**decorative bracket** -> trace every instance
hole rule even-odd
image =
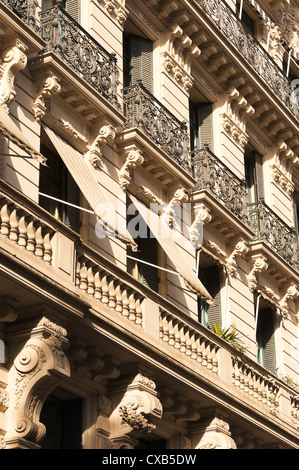
[[[193,223],[189,229],[190,240],[193,245],[197,244],[197,247],[201,246],[203,241],[203,225],[211,222],[212,218],[210,213],[210,209],[206,207],[203,203],[195,204],[195,219]]]
[[[261,255],[257,255],[252,268],[248,276],[248,282],[249,288],[252,292],[256,289],[258,284],[257,277],[258,274],[268,269],[267,259],[263,256]]]
[[[59,94],[61,91],[61,86],[58,77],[51,73],[46,79],[43,84],[39,94],[33,105],[33,111],[36,121],[40,122],[42,118],[45,114],[47,110],[47,103],[53,95]]]
[[[287,289],[279,304],[279,307],[281,311],[282,315],[287,316],[288,312],[288,300],[293,300],[299,297],[299,293],[298,286],[293,283],[287,288]]]
[[[180,186],[175,192],[170,202],[166,208],[164,213],[164,217],[169,226],[169,227],[173,227],[175,208],[176,205],[182,207],[182,204],[187,202],[188,200],[188,191],[182,186]]]
[[[102,155],[101,148],[109,142],[114,140],[116,135],[115,128],[110,124],[106,124],[101,127],[97,136],[92,144],[89,149],[86,156],[94,168],[100,168],[101,161]]]
[[[25,68],[27,64],[27,57],[25,53],[28,48],[23,42],[16,38],[12,44],[4,50],[0,59],[0,103],[8,113],[9,106],[14,99],[16,95],[16,91],[14,86],[14,82],[17,72]]]
[[[120,170],[119,177],[119,182],[121,187],[123,191],[125,191],[130,183],[132,178],[132,171],[138,166],[142,165],[144,161],[144,158],[141,151],[139,149],[135,148],[129,151],[127,155],[126,160],[124,164]]]
[[[236,257],[244,255],[246,255],[249,251],[248,243],[243,239],[240,239],[236,245],[230,256],[228,257],[226,266],[228,273],[235,277],[237,269],[236,258]]]
[[[6,441],[10,448],[18,446],[18,441],[22,440],[23,444],[21,444],[26,446],[26,442],[37,443],[44,437],[46,430],[44,425],[39,422],[40,413],[44,402],[49,394],[61,381],[70,376],[70,366],[68,360],[63,352],[68,343],[66,336],[67,333],[64,327],[58,323],[57,319],[49,316],[42,316],[40,320],[32,331],[31,336],[15,359],[9,375],[9,381],[10,389],[15,391],[10,401],[9,409],[7,410],[9,426],[6,437]]]

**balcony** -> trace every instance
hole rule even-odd
[[[189,157],[189,137],[186,123],[180,121],[164,106],[142,85],[140,80],[136,85],[125,88],[123,92],[124,112],[126,119],[124,129],[127,130],[136,128],[149,138],[152,142],[168,155],[173,162],[188,173],[191,174],[191,163]]]
[[[206,145],[203,149],[194,151],[192,160],[194,168],[196,183],[195,191],[207,190],[240,221],[248,225],[247,193],[245,180],[240,179],[215,155],[210,150]]]
[[[284,221],[271,210],[263,200],[261,200],[257,203],[251,204],[249,206],[249,222],[255,234],[255,237],[253,241],[264,241],[272,248],[274,252],[280,256],[293,268],[298,271],[299,269],[299,260],[298,251],[299,246],[297,234],[294,229],[289,227]]]
[[[0,296],[7,296],[8,286],[19,285],[13,294],[22,310],[26,302],[32,312],[32,305],[40,304],[42,295],[44,304],[56,302],[60,308],[70,305],[71,324],[70,341],[77,336],[79,327],[90,317],[92,328],[100,321],[102,333],[107,328],[110,347],[115,351],[117,346],[111,338],[112,331],[119,331],[139,344],[144,356],[148,349],[149,359],[153,353],[159,355],[178,371],[178,365],[198,382],[198,377],[209,386],[211,403],[218,401],[217,392],[219,388],[230,397],[231,402],[242,402],[243,412],[246,405],[250,414],[256,408],[270,423],[275,419],[277,425],[287,427],[292,434],[298,422],[298,407],[297,392],[244,354],[242,358],[234,347],[182,311],[160,295],[145,286],[97,252],[82,242],[79,236],[32,201],[5,182],[0,181],[0,233],[2,266],[0,288]],[[122,346],[118,355],[120,362],[124,354]],[[50,287],[51,299],[48,294],[47,283]],[[86,314],[79,314],[79,306]],[[216,391],[213,398],[212,383]]]
[[[222,0],[195,0],[195,2],[208,16],[231,44],[233,44],[238,51],[247,62],[249,66],[255,70],[259,75],[262,81],[275,93],[294,116],[298,119],[299,113],[298,105],[291,99],[293,90],[290,80],[285,76],[283,72],[262,46],[251,33],[237,17],[234,11]]]
[[[25,23],[38,33],[45,42],[46,46],[40,53],[40,57],[52,52],[65,64],[87,83],[116,109],[120,111],[120,104],[117,97],[118,75],[117,60],[115,54],[110,54],[86,31],[58,4],[51,9],[40,12],[40,18],[38,19],[37,11],[38,3],[34,0],[0,0],[10,9]]]

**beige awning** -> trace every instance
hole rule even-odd
[[[34,150],[32,146],[28,140],[14,122],[10,116],[6,111],[3,106],[0,105],[0,131],[13,142],[17,145],[23,150],[32,158],[40,162],[41,164],[46,165],[46,158],[41,154],[38,151]]]
[[[201,298],[210,304],[214,303],[214,300],[198,278],[195,272],[185,259],[183,255],[182,250],[179,245],[183,246],[185,242],[182,235],[178,233],[173,233],[168,226],[158,214],[144,205],[143,203],[136,199],[133,195],[129,194],[129,198],[152,233],[173,264],[177,273],[181,275],[187,288],[194,292]],[[180,236],[182,240],[178,240]]]
[[[127,231],[126,224],[120,217],[117,217],[114,208],[105,196],[99,183],[96,179],[89,165],[84,158],[84,156],[45,125],[43,124],[44,129],[57,151],[61,158],[94,212],[102,221],[105,226],[104,232],[107,236],[117,238],[132,246],[135,251],[137,247],[136,243]],[[100,212],[103,207],[103,213]]]

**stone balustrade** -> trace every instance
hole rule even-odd
[[[178,318],[173,314],[167,311],[161,310],[160,323],[160,337],[162,341],[192,360],[196,362],[199,366],[203,367],[212,372],[217,374],[218,370],[218,365],[217,352],[219,347],[206,337],[198,330],[189,326],[187,323]]]
[[[250,365],[243,359],[233,356],[232,357],[232,362],[233,366],[232,373],[232,380],[234,385],[237,389],[260,402],[262,404],[267,406],[274,415],[279,408],[279,402],[278,398],[279,394],[279,386],[273,377],[267,377],[251,365]]]
[[[142,325],[142,303],[145,297],[135,290],[117,276],[108,270],[103,268],[99,262],[83,254],[81,250],[77,252],[76,285],[83,291],[92,296],[106,306],[125,317],[129,320],[140,326]]]

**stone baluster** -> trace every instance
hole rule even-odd
[[[24,248],[26,248],[27,244],[27,224],[26,215],[23,211],[20,215],[19,222],[19,234],[18,245]]]
[[[18,242],[18,236],[19,232],[18,229],[19,223],[19,219],[17,215],[17,208],[14,206],[11,211],[10,213],[9,222],[9,238],[13,244]]]
[[[6,201],[5,200],[3,205],[2,205],[0,214],[1,218],[1,235],[6,236],[4,237],[9,237],[9,230],[10,224],[9,226],[10,216],[9,203]]]

